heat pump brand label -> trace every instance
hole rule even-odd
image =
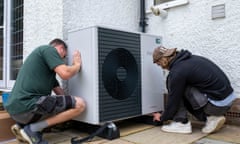
[[[161,39],[157,38],[155,40],[156,44],[161,44]]]

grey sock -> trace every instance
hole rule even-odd
[[[48,125],[46,121],[41,121],[34,123],[30,124],[30,129],[35,132],[41,131],[45,128],[49,126]]]

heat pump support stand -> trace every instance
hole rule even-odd
[[[159,122],[155,121],[153,121],[153,116],[145,115],[137,117],[130,119],[130,120],[134,122],[147,124],[156,126],[163,125]]]
[[[97,136],[110,140],[112,140],[120,137],[120,132],[116,125],[112,122],[108,122],[107,128],[102,132],[98,135]],[[97,131],[101,126],[102,125],[95,125],[82,122],[78,121],[74,121],[74,127],[77,129],[81,130],[81,132],[85,132],[89,134],[91,134]]]

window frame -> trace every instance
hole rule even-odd
[[[155,8],[164,9],[162,10],[175,7],[188,4],[189,2],[189,0],[170,0],[167,2],[162,3],[158,4],[155,5],[155,0],[152,0],[151,3],[147,3],[146,13],[151,13],[151,9],[149,9],[153,6]]]
[[[12,49],[11,44],[12,28],[11,30],[12,24],[12,0],[3,0],[4,2],[4,6],[3,17],[4,15],[3,22],[3,78],[4,79],[0,80],[0,90],[11,90],[15,82],[15,80],[11,80],[11,62],[12,64],[11,57],[11,53]]]
[[[9,21],[11,18],[9,14],[11,13],[9,13],[10,11],[10,7],[11,1],[5,0],[2,2],[4,3],[3,6],[4,6],[3,11],[3,17],[4,15],[3,22],[3,27],[2,25],[3,31],[3,65],[2,63],[3,67],[3,77],[2,75],[3,79],[1,80],[0,81],[0,88],[2,89],[6,89],[8,84],[7,79],[8,79],[7,77],[7,73],[8,69],[7,62],[9,61],[9,57],[7,56],[8,54],[9,44],[10,32],[9,34],[10,30],[9,32],[10,27],[10,23]]]
[[[184,5],[189,3],[189,0],[168,0],[170,1],[166,2],[154,5],[157,6],[158,8],[165,9],[170,8],[178,6]]]

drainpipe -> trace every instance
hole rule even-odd
[[[141,28],[142,33],[143,32],[145,32],[145,28],[148,24],[146,22],[146,18],[147,20],[145,13],[145,0],[141,0],[140,3],[140,20],[139,24]]]

